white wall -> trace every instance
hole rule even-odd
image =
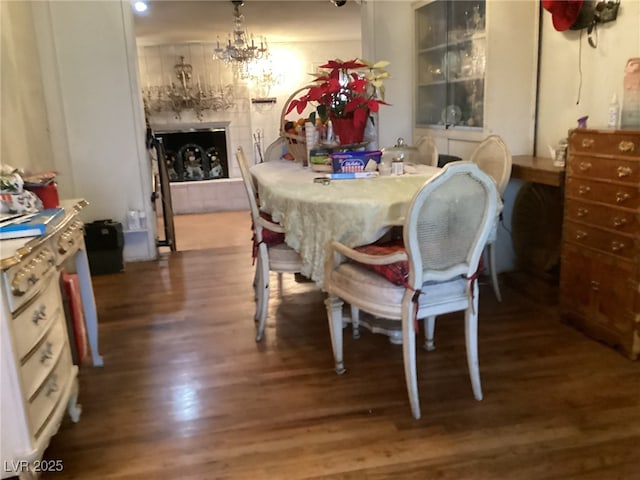
[[[547,145],[555,145],[561,138],[566,138],[568,130],[577,126],[577,119],[585,115],[589,116],[588,127],[597,128],[605,128],[607,124],[607,111],[612,95],[616,92],[621,102],[625,64],[629,58],[640,56],[640,0],[623,0],[620,5],[620,9],[617,21],[598,26],[598,46],[594,50],[587,42],[586,32],[574,31],[558,32],[553,27],[550,13],[545,11],[543,15],[541,43],[541,64],[539,98],[538,131],[536,146],[538,155],[549,156]],[[579,64],[582,70],[582,87],[579,95],[580,83]],[[580,61],[580,49],[583,55]]]
[[[392,106],[381,106],[378,117],[379,135],[379,144],[381,148],[395,145],[398,137],[403,137],[408,143],[412,143],[413,61],[413,10],[409,1],[403,0],[376,0],[363,3],[361,8],[363,13],[363,55],[367,60],[374,61],[388,60],[390,64],[387,68],[391,77],[385,81],[385,100]]]
[[[145,148],[145,125],[136,72],[137,68],[130,5],[128,1],[89,1],[67,2],[52,1],[48,2],[29,2],[34,11],[34,24],[41,55],[48,60],[41,63],[43,83],[47,86],[45,92],[49,125],[56,128],[56,145],[65,144],[53,156],[52,167],[60,172],[60,179],[65,183],[62,193],[64,197],[83,197],[91,203],[82,213],[83,220],[111,219],[124,222],[128,209],[146,210],[147,218],[152,218],[150,161]],[[156,258],[155,229],[153,223],[148,235],[136,235],[125,239],[124,260],[145,260]]]
[[[1,106],[0,113],[0,159],[3,165],[7,164],[33,172],[40,172],[51,168],[50,154],[52,147],[48,126],[38,48],[34,29],[32,12],[28,2],[0,2],[0,53],[2,60],[0,91]]]

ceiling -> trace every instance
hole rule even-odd
[[[245,5],[239,9],[245,17],[246,29],[257,37],[265,36],[269,43],[305,42],[322,41],[361,40],[360,0],[348,0],[344,6],[337,7],[329,0],[295,0],[281,1],[259,0],[245,0]],[[138,45],[143,46],[197,42],[202,43],[215,42],[218,36],[224,41],[233,28],[233,5],[230,0],[203,0],[197,1],[183,0],[150,0],[148,10],[143,14],[135,14],[134,26]]]

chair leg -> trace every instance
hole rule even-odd
[[[477,341],[478,333],[478,289],[477,284],[474,284],[473,304],[468,307],[465,312],[465,339],[467,359],[468,366],[474,397],[479,401],[483,399],[479,370],[478,349]]]
[[[258,321],[260,313],[262,306],[261,304],[263,299],[261,281],[262,283],[261,262],[260,256],[258,253],[256,260],[254,276],[254,299],[256,302],[256,309],[254,317],[254,321]]]
[[[352,304],[350,305],[352,324],[352,336],[355,340],[360,338],[359,325],[359,315],[360,311],[359,308]]]
[[[343,324],[342,313],[343,301],[339,297],[330,294],[325,300],[330,331],[332,347],[334,355],[335,369],[337,374],[342,375],[345,371],[343,360]]]
[[[503,301],[502,300],[497,274],[496,265],[496,261],[494,244],[490,244],[487,246],[489,259],[491,280],[492,286],[496,297],[499,302]]]
[[[431,316],[424,319],[425,341],[423,348],[428,351],[432,351],[435,350],[434,338],[435,328],[435,322],[436,316]]]
[[[420,419],[421,415],[419,397],[417,383],[416,358],[415,345],[414,312],[415,305],[411,303],[409,308],[403,308],[402,328],[403,340],[403,358],[406,384],[412,412],[415,419]]]
[[[260,289],[259,294],[260,297],[258,303],[260,307],[258,311],[256,341],[258,342],[262,340],[264,333],[268,308],[270,292],[269,281],[269,267],[268,254],[266,245],[260,245],[259,254],[260,277],[259,284]]]

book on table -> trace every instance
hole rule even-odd
[[[60,207],[47,209],[31,214],[27,214],[15,217],[15,216],[0,218],[0,240],[39,236],[45,234],[50,228],[58,223],[64,216],[64,209]]]

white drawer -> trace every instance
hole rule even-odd
[[[57,280],[59,276],[54,274],[45,279],[45,287],[43,293],[36,298],[17,316],[11,321],[15,347],[20,360],[44,337],[50,326],[55,319],[63,315],[62,308],[62,303],[59,284]]]
[[[54,368],[41,385],[33,397],[27,403],[28,416],[32,434],[37,437],[39,433],[62,396],[68,389],[68,383],[73,380],[71,373],[73,368],[70,353],[68,348],[64,348]]]
[[[10,311],[14,312],[43,288],[43,282],[51,271],[55,270],[56,262],[55,252],[49,246],[48,242],[30,254],[21,262],[3,272],[3,281],[6,291],[6,295]]]
[[[20,368],[24,393],[27,399],[31,398],[35,393],[56,364],[63,352],[68,341],[64,320],[63,316],[59,314],[54,320],[47,334],[29,354]]]
[[[53,238],[50,244],[55,251],[57,259],[57,265],[61,265],[62,263],[79,249],[84,249],[84,237],[83,222],[76,218],[69,221]]]

